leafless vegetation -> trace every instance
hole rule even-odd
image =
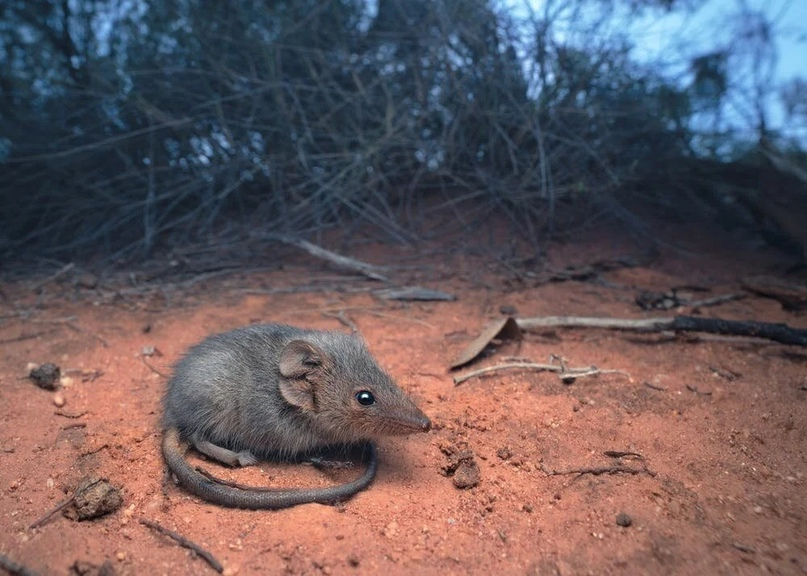
[[[363,0],[272,2],[266,1],[146,0],[124,3],[109,0],[7,1],[0,8],[0,250],[6,257],[145,257],[160,247],[212,241],[224,234],[258,237],[283,234],[300,237],[337,225],[347,233],[369,225],[387,238],[409,242],[436,233],[425,225],[429,211],[443,210],[452,215],[447,227],[472,229],[495,213],[510,219],[513,232],[536,251],[551,231],[558,202],[589,202],[591,211],[606,211],[641,231],[642,222],[626,209],[623,199],[638,196],[668,207],[697,206],[708,212],[721,202],[711,182],[747,170],[778,176],[782,173],[760,150],[803,171],[804,152],[767,130],[760,97],[750,103],[756,137],[743,145],[719,123],[695,123],[732,93],[723,52],[692,61],[691,82],[663,76],[659,68],[638,64],[624,36],[599,32],[620,3],[588,1],[547,2],[540,13],[500,8],[488,1],[379,0],[376,12]],[[793,82],[784,93],[794,118],[806,119],[799,97],[804,83]],[[675,2],[627,2],[628,13],[682,8]],[[764,57],[764,26],[746,29],[746,39],[755,38]],[[582,18],[594,6],[600,19]],[[580,21],[572,36],[567,24]]]

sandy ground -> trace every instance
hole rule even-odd
[[[133,574],[214,574],[202,559],[138,522],[143,517],[177,532],[207,550],[222,563],[226,574],[754,574],[807,574],[807,349],[777,344],[576,329],[553,329],[527,335],[521,343],[503,343],[461,373],[515,356],[541,363],[560,357],[570,366],[593,366],[625,372],[586,377],[566,385],[553,373],[522,370],[497,373],[455,385],[447,365],[505,305],[521,317],[568,314],[638,318],[676,313],[775,322],[807,329],[807,317],[784,310],[775,300],[751,296],[700,310],[641,311],[634,300],[639,291],[694,285],[707,291],[689,293],[696,299],[737,292],[743,275],[776,270],[766,254],[738,259],[737,253],[706,243],[688,253],[664,250],[654,263],[607,272],[586,281],[541,283],[528,263],[510,269],[486,257],[370,245],[351,254],[369,261],[397,265],[393,277],[398,285],[419,284],[455,293],[456,302],[387,302],[368,293],[377,283],[343,274],[316,260],[284,255],[283,268],[196,278],[195,282],[166,282],[152,290],[104,279],[96,287],[69,274],[39,286],[34,280],[4,284],[0,319],[0,553],[40,574],[96,573]],[[435,422],[431,432],[379,442],[380,470],[372,487],[339,506],[310,504],[280,511],[247,511],[221,508],[198,500],[167,479],[159,450],[161,398],[173,362],[191,345],[212,333],[251,323],[282,322],[323,329],[344,329],[337,315],[356,323],[377,359]],[[101,475],[123,490],[123,507],[105,517],[78,522],[57,514],[35,530],[28,527],[67,497],[83,477]],[[323,472],[306,465],[263,464],[249,469],[231,470],[206,462],[219,476],[260,486],[325,485],[348,479],[358,471]],[[640,250],[585,238],[552,249],[551,265],[583,264]],[[444,472],[450,453],[470,449],[480,472],[478,486],[459,490]],[[25,377],[28,362],[59,364],[65,377],[60,391],[43,391]]]

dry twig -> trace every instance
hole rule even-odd
[[[501,364],[475,370],[465,374],[454,377],[454,382],[456,386],[474,377],[489,373],[512,369],[524,369],[553,372],[558,374],[559,378],[565,383],[570,383],[578,378],[602,374],[607,374],[614,373],[629,376],[626,372],[618,370],[606,369],[600,369],[595,366],[572,368],[563,365],[543,364],[527,362],[517,362],[513,363]]]
[[[302,239],[284,236],[277,238],[282,242],[304,250],[313,256],[327,261],[339,267],[357,272],[373,280],[382,281],[386,282],[388,279],[383,273],[383,268],[341,255],[311,243]]]
[[[720,295],[709,298],[686,303],[686,306],[693,308],[699,308],[715,306],[728,302],[745,298],[747,295],[740,293],[732,293],[728,294]]]
[[[87,424],[87,423],[83,422],[80,422],[76,423],[68,424],[62,427],[61,430],[65,431],[67,430],[81,428],[86,428]]]
[[[711,391],[702,391],[700,390],[696,387],[690,384],[686,384],[687,391],[688,390],[699,395],[709,396],[713,395]]]
[[[659,391],[666,391],[667,389],[647,381],[646,381],[642,384],[648,388]]]
[[[563,475],[577,475],[579,476],[587,474],[595,475],[612,474],[619,474],[621,473],[635,475],[645,473],[652,477],[656,477],[656,473],[648,468],[644,458],[641,454],[627,451],[605,451],[603,455],[613,458],[629,458],[637,460],[642,463],[642,468],[636,468],[625,466],[621,463],[609,466],[573,468],[561,471],[550,469],[543,463],[540,464],[541,471],[550,476]]]
[[[155,522],[141,517],[138,522],[174,540],[180,545],[192,551],[203,559],[218,573],[222,573],[224,569],[220,562],[210,553],[198,545],[177,533],[160,525]]]
[[[38,292],[42,287],[51,282],[57,279],[63,275],[71,271],[75,267],[74,263],[70,262],[51,275],[37,283],[31,288],[31,292]]]
[[[88,413],[87,411],[82,412],[75,414],[66,413],[62,409],[58,409],[54,411],[54,415],[56,415],[71,419],[77,419],[82,417]]]
[[[47,331],[45,332],[38,332],[29,334],[25,334],[15,337],[0,340],[0,344],[5,344],[23,341],[36,338],[49,333],[53,331]]]
[[[746,321],[736,321],[713,318],[704,318],[688,316],[660,317],[641,319],[607,318],[597,317],[577,317],[555,316],[517,319],[518,327],[527,331],[549,327],[596,328],[641,331],[693,331],[740,336],[760,337],[785,344],[807,346],[807,330],[791,328],[787,324]]]
[[[166,374],[159,370],[155,367],[148,361],[146,356],[141,354],[140,356],[143,363],[147,367],[154,373],[164,378],[168,379],[170,376]]]
[[[347,316],[344,309],[341,309],[335,312],[333,311],[323,311],[322,314],[328,317],[333,318],[339,321],[340,323],[354,332],[359,332],[357,325]]]
[[[79,333],[88,334],[98,340],[105,348],[109,347],[107,341],[99,335],[92,332],[89,332],[78,326],[72,323],[78,318],[75,315],[62,318],[42,319],[33,319],[29,321],[33,323],[48,324],[60,325],[65,326],[74,331]]]
[[[66,508],[72,503],[74,502],[76,495],[75,491],[70,497],[60,503],[54,508],[49,511],[31,524],[28,528],[32,530],[41,526],[57,513]]]
[[[587,474],[595,475],[612,474],[618,474],[622,473],[634,475],[645,473],[651,476],[655,476],[655,473],[645,468],[631,468],[620,465],[610,466],[574,468],[560,471],[547,469],[542,463],[541,470],[549,476],[562,475],[577,475],[579,476]]]

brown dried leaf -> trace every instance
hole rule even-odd
[[[477,338],[468,345],[450,365],[450,369],[456,369],[469,363],[478,357],[481,353],[494,339],[509,340],[520,340],[522,337],[522,333],[514,318],[507,316],[498,319],[492,322],[485,327]]]

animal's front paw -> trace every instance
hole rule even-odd
[[[237,453],[238,464],[243,467],[257,464],[258,460],[249,450],[244,450]]]

